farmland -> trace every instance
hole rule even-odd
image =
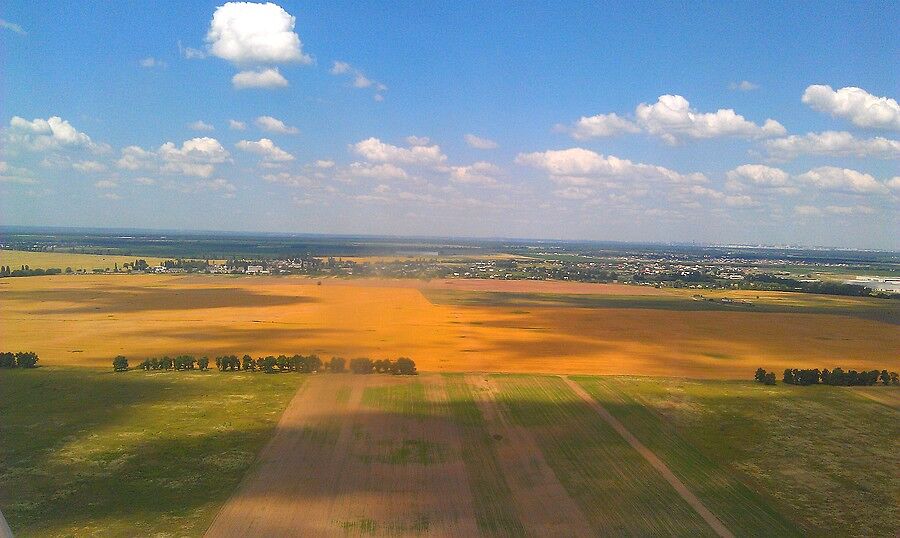
[[[302,277],[239,277],[220,275],[64,275],[0,280],[0,326],[6,347],[38,351],[44,364],[105,366],[118,353],[136,359],[155,355],[189,353],[196,355],[314,353],[324,356],[411,356],[423,371],[476,371],[685,376],[695,378],[746,379],[759,366],[778,371],[787,367],[895,368],[900,342],[897,301],[771,292],[754,294],[754,307],[693,299],[687,291],[597,284],[528,282],[307,279]]]
[[[576,535],[785,535],[818,534],[832,528],[852,536],[893,536],[900,518],[891,500],[899,493],[896,409],[848,388],[767,386],[741,381],[692,381],[655,378],[497,374],[424,374],[414,377],[345,374],[115,373],[89,368],[47,367],[31,371],[0,371],[0,391],[14,397],[0,402],[3,470],[0,474],[0,505],[18,535],[129,534],[236,536],[251,534],[513,536],[527,534]],[[593,401],[610,411],[725,529],[719,531],[595,410]],[[897,388],[875,387],[864,390],[888,402],[896,399]],[[804,425],[821,421],[821,426],[797,428],[781,420],[788,414]],[[585,401],[575,386],[591,396]]]

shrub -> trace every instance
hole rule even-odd
[[[15,356],[17,366],[21,368],[35,368],[37,363],[39,359],[37,354],[33,352],[17,352]]]
[[[0,355],[0,368],[12,368],[16,367],[16,361],[15,354],[11,352],[2,352]]]
[[[334,373],[341,373],[345,372],[345,366],[346,362],[344,358],[338,357],[332,357],[328,365],[328,370]]]
[[[120,372],[129,370],[128,360],[125,356],[119,355],[114,358],[112,362],[113,367],[115,372]]]
[[[355,374],[369,374],[373,373],[374,368],[374,364],[372,360],[368,358],[355,358],[350,361],[350,370]]]
[[[414,361],[412,359],[404,357],[399,357],[395,362],[393,371],[394,375],[417,375],[417,372]]]

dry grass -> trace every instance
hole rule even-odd
[[[325,280],[323,284],[304,278],[243,278],[224,276],[88,275],[0,279],[0,328],[6,348],[35,350],[46,364],[105,365],[118,353],[134,358],[185,353],[200,355],[241,354],[317,353],[323,356],[413,357],[421,370],[663,375],[705,378],[747,378],[758,366],[777,371],[786,367],[896,368],[900,337],[895,325],[840,315],[729,311],[683,311],[646,308],[576,308],[565,306],[469,306],[433,304],[411,283],[392,281]]]

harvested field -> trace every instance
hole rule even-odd
[[[84,254],[57,252],[37,252],[0,249],[0,264],[10,266],[14,269],[26,264],[32,268],[58,268],[64,270],[69,267],[76,271],[80,269],[91,271],[95,269],[113,270],[116,263],[121,268],[123,264],[133,262],[137,259],[145,259],[149,265],[156,265],[165,259],[156,257]]]
[[[293,535],[339,536],[363,534],[431,534],[443,536],[473,536],[479,532],[455,427],[439,410],[446,402],[427,397],[425,385],[436,382],[440,378],[403,379],[380,376],[314,376],[303,387],[281,418],[277,433],[262,454],[258,467],[221,511],[206,536],[256,536]],[[335,397],[345,385],[351,391],[344,402]],[[429,387],[427,393],[443,392],[442,387]]]
[[[657,375],[705,378],[749,378],[757,367],[778,371],[788,367],[899,368],[900,332],[890,320],[897,316],[895,302],[771,293],[764,296],[769,312],[727,307],[700,310],[665,307],[659,301],[675,301],[690,307],[697,302],[685,296],[619,296],[609,287],[606,295],[487,293],[475,302],[429,300],[423,293],[459,293],[455,290],[418,289],[413,281],[352,280],[291,278],[264,278],[215,276],[89,275],[0,279],[0,331],[8,348],[36,350],[44,364],[105,365],[119,353],[133,358],[190,353],[197,355],[315,353],[325,356],[413,357],[422,371],[471,371]],[[545,283],[489,282],[493,285],[536,285]],[[460,286],[479,285],[481,281],[450,281]]]

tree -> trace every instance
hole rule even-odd
[[[16,367],[16,361],[15,354],[11,352],[2,352],[0,355],[0,368],[12,368]]]
[[[766,374],[766,371],[762,368],[761,367],[756,370],[755,375],[754,377],[757,382],[763,382],[765,378]]]
[[[350,361],[350,370],[355,374],[369,374],[373,373],[374,367],[373,361],[368,358],[355,358]]]
[[[774,372],[767,372],[765,375],[763,382],[766,385],[775,385],[776,383],[776,377]]]
[[[414,361],[412,359],[405,357],[400,357],[395,361],[393,373],[396,375],[417,375],[417,373]]]
[[[198,366],[201,371],[205,371],[208,370],[209,362],[209,358],[205,356],[202,356],[198,361]]]
[[[119,355],[114,358],[112,362],[114,371],[119,372],[127,371],[129,369],[128,360],[125,356]]]
[[[345,359],[340,357],[332,357],[329,363],[328,369],[333,373],[341,373],[345,372]]]
[[[15,354],[17,366],[21,368],[35,368],[37,363],[39,359],[36,353],[32,352],[19,352]]]
[[[245,354],[242,359],[242,369],[248,371],[255,370],[255,363],[249,355]]]
[[[791,369],[785,369],[783,375],[783,382],[789,384],[793,384],[794,382],[794,378],[793,373]]]

